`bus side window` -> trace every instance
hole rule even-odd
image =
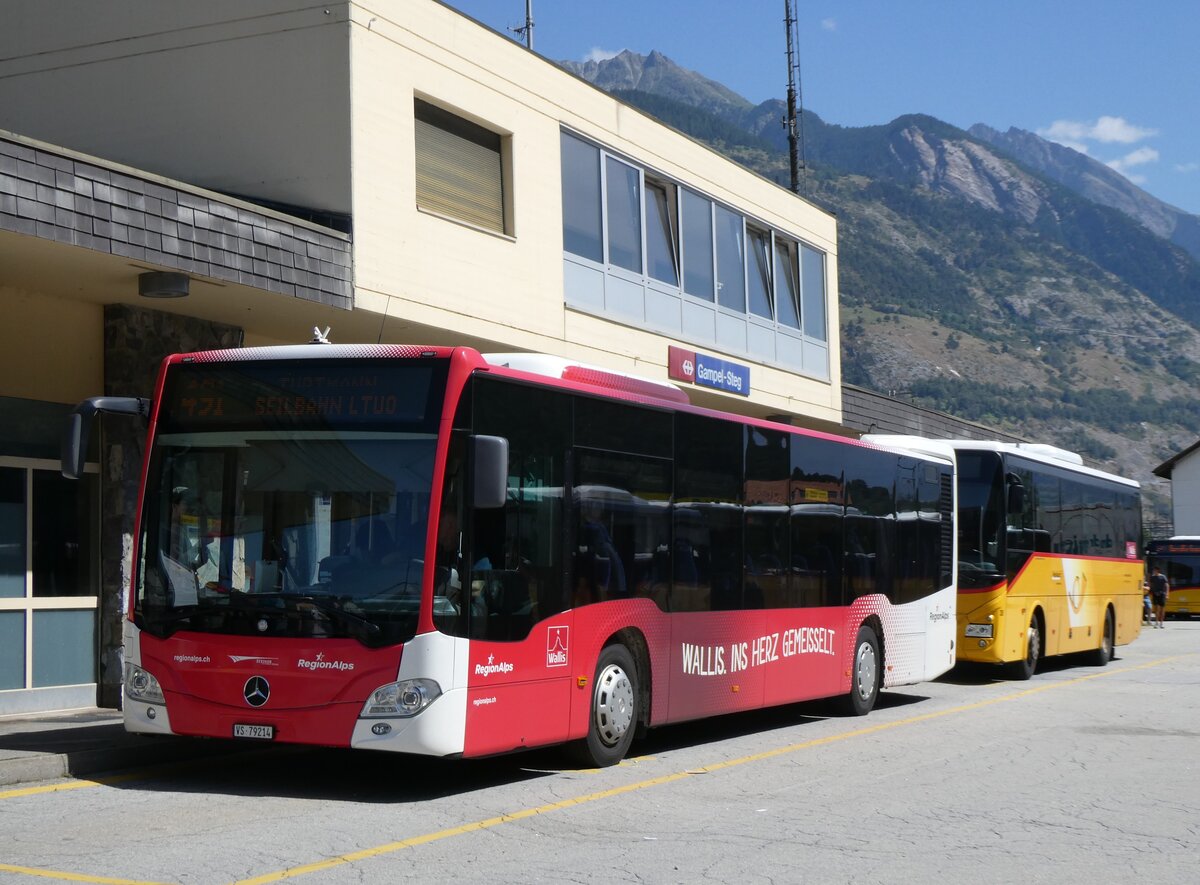
[[[712,611],[737,610],[743,606],[743,584],[745,568],[743,537],[744,444],[742,426],[718,419],[677,413],[675,437],[687,445],[676,445],[674,471],[675,498],[673,526],[676,539],[686,539],[692,546],[696,581],[692,584],[686,560],[676,562],[676,580],[672,589],[671,610]]]
[[[791,475],[789,481],[789,498],[792,583],[800,605],[812,607],[841,605],[843,600],[843,583],[844,461],[841,446],[822,440],[795,437],[790,446]]]
[[[575,451],[575,483],[572,500],[575,528],[575,547],[572,552],[574,605],[632,596],[651,597],[661,608],[668,602],[664,557],[669,554],[670,461],[664,458],[608,451],[600,452],[579,447]]]

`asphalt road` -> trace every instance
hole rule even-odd
[[[1147,631],[1104,669],[1058,660],[1025,684],[999,680],[989,671],[956,671],[938,682],[887,692],[867,718],[840,718],[823,704],[807,704],[658,730],[633,748],[635,757],[601,772],[566,768],[560,755],[549,750],[482,761],[448,762],[343,751],[278,748],[91,781],[63,780],[0,791],[0,884],[61,880],[80,882],[258,883],[293,878],[311,883],[428,882],[482,883],[571,882],[1082,882],[1194,883],[1200,851],[1200,620]]]

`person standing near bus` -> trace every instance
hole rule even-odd
[[[1154,566],[1149,581],[1149,588],[1155,616],[1155,627],[1164,628],[1165,607],[1169,591],[1169,584],[1166,577],[1162,574],[1160,566]]]

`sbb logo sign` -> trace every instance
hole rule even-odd
[[[748,366],[674,346],[668,346],[668,375],[670,379],[698,385],[744,396],[748,396],[750,392],[750,370]]]
[[[668,374],[671,379],[694,383],[695,379],[696,353],[686,349],[674,346],[669,346],[668,353]]]

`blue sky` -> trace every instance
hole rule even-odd
[[[803,105],[830,123],[848,126],[880,125],[906,113],[926,113],[964,129],[979,121],[1000,130],[1017,127],[1069,145],[1117,169],[1154,196],[1190,213],[1200,214],[1200,7],[1198,0],[815,0],[796,0]],[[554,60],[608,57],[626,48],[644,55],[656,49],[677,63],[728,86],[753,102],[786,96],[784,0],[533,0],[534,51]],[[444,0],[449,5],[505,33],[525,22],[525,0]]]

